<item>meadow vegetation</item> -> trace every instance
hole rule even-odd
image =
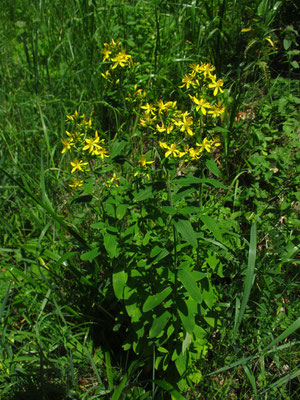
[[[191,1],[139,0],[33,0],[3,0],[1,4],[0,44],[1,52],[0,77],[0,208],[2,217],[0,227],[0,398],[4,400],[33,399],[177,399],[295,399],[299,397],[299,203],[299,33],[298,8],[294,0],[195,0]]]

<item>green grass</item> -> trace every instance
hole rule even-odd
[[[0,397],[4,399],[195,399],[295,399],[299,397],[299,274],[298,270],[299,232],[299,70],[297,66],[297,25],[294,2],[256,1],[118,1],[108,0],[26,1],[4,1],[0,13],[0,215]],[[135,82],[146,91],[148,102],[169,98],[186,108],[190,101],[184,90],[178,88],[191,63],[211,62],[224,81],[225,118],[210,129],[220,136],[222,144],[205,163],[179,172],[174,163],[164,162],[150,183],[146,180],[134,181],[134,160],[141,148],[150,154],[153,141],[141,135],[138,118],[125,100],[127,91]],[[104,135],[113,159],[107,168],[97,172],[78,194],[70,189],[69,156],[61,153],[67,125],[66,117],[75,111],[92,117],[96,129]],[[112,38],[119,39],[138,66],[131,75],[124,76],[121,89],[109,88],[101,75],[104,70],[102,48]],[[109,194],[102,184],[112,172],[111,168],[125,179]],[[193,342],[195,321],[203,330],[200,342]],[[171,333],[162,341],[165,326],[179,333],[175,340]],[[161,162],[157,150],[155,166]]]

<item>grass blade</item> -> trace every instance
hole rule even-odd
[[[107,350],[105,353],[106,372],[109,388],[110,391],[112,391],[114,387],[113,382],[113,375],[112,371],[111,360],[110,354]]]
[[[254,274],[256,254],[257,237],[256,232],[256,223],[254,223],[251,228],[250,237],[250,241],[248,261],[248,267],[246,273],[244,285],[244,290],[241,305],[236,322],[234,329],[233,336],[234,341],[242,320],[249,298],[251,289],[254,281]]]
[[[8,287],[7,292],[2,302],[0,310],[0,320],[1,322],[2,315],[4,311],[9,295],[10,291],[11,282],[10,282]]]
[[[300,317],[295,321],[280,335],[275,339],[266,347],[261,351],[264,352],[265,352],[274,346],[279,342],[285,339],[289,336],[294,332],[300,328]]]
[[[279,379],[268,387],[261,393],[264,393],[278,386],[280,386],[284,384],[286,384],[291,380],[299,376],[300,376],[300,369],[296,369],[298,370],[295,370],[291,373],[286,375]]]
[[[111,398],[111,400],[118,400],[121,396],[124,388],[126,384],[129,380],[134,370],[138,367],[138,363],[135,361],[133,362],[132,362],[124,376],[121,382],[114,392]]]

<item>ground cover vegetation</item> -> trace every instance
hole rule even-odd
[[[121,1],[79,0],[5,1],[1,2],[0,127],[1,264],[0,287],[0,399],[278,399],[295,399],[299,397],[299,304],[297,300],[299,275],[299,179],[299,25],[296,2],[265,0]]]

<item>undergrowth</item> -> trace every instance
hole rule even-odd
[[[194,1],[190,2],[69,0],[64,2],[4,0],[0,15],[1,77],[0,99],[1,242],[0,309],[0,399],[208,399],[296,399],[299,395],[299,305],[297,301],[299,233],[299,107],[298,22],[293,19],[296,7],[293,1]]]

